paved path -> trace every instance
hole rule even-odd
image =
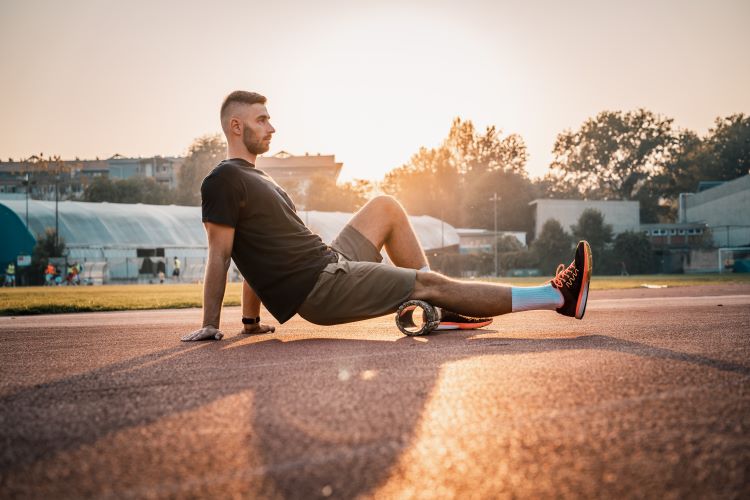
[[[176,341],[199,322],[199,310],[180,310],[0,318],[0,498],[289,497],[457,498],[538,497],[747,497],[750,492],[750,286],[734,286],[593,293],[584,322],[566,319],[549,312],[531,312],[497,318],[490,329],[407,339],[396,330],[390,317],[324,329],[295,318],[270,335],[239,336],[238,308],[226,309],[224,341],[187,344]]]

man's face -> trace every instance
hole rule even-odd
[[[244,117],[243,124],[244,125],[242,135],[244,145],[250,153],[256,155],[265,153],[269,150],[272,134],[276,131],[270,122],[270,116],[265,106],[261,104],[254,104],[247,107],[248,110]]]

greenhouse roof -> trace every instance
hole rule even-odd
[[[140,247],[145,248],[168,247],[207,247],[206,236],[201,220],[201,208],[184,206],[79,202],[61,201],[58,206],[60,235],[69,247]],[[412,216],[410,220],[424,248],[429,249],[458,245],[459,238],[455,228],[430,216]],[[331,242],[351,217],[351,213],[335,212],[302,211],[297,215],[326,242]],[[55,228],[55,201],[28,200],[28,221],[29,231],[34,238],[44,233],[45,228]],[[19,220],[13,225],[25,231],[26,211],[26,201],[22,199],[0,199],[0,203],[16,214]]]

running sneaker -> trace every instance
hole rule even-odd
[[[471,317],[443,309],[441,309],[441,321],[435,330],[463,330],[480,328],[491,324],[493,320],[492,318],[479,318]]]
[[[558,313],[578,319],[582,319],[585,312],[589,288],[589,284],[593,266],[592,255],[588,242],[580,241],[577,246],[574,260],[566,269],[563,264],[559,265],[555,276],[550,282],[552,286],[560,291],[564,299],[564,304],[556,309]]]

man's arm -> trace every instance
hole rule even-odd
[[[259,317],[261,300],[250,286],[246,280],[243,280],[242,293],[242,298],[241,302],[242,306],[242,315],[246,318],[255,318]],[[251,334],[275,332],[275,327],[265,324],[259,324],[245,324],[243,329],[244,333]]]
[[[214,338],[218,340],[222,338],[223,334],[219,329],[222,303],[226,285],[227,273],[230,262],[235,230],[233,227],[215,223],[205,222],[204,225],[207,233],[208,245],[208,260],[206,265],[203,289],[203,327],[181,338],[185,341],[190,341]]]

